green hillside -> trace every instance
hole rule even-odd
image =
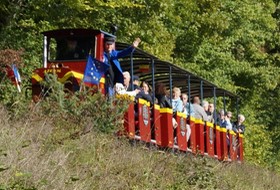
[[[85,127],[92,126],[92,131],[83,134],[83,127],[79,128],[76,123],[65,117],[60,117],[62,114],[53,110],[46,114],[38,108],[42,105],[38,105],[32,109],[21,119],[13,119],[6,109],[1,106],[0,113],[0,174],[0,189],[61,189],[77,189],[81,190],[104,189],[223,189],[279,189],[279,174],[251,164],[246,161],[242,163],[224,163],[210,158],[175,152],[158,150],[154,147],[150,147],[138,142],[130,142],[125,138],[116,136],[117,127],[110,131],[105,132],[97,123],[90,123]],[[105,118],[99,121],[99,125],[106,122]]]
[[[46,99],[36,104],[32,104],[30,100],[17,99],[9,110],[1,104],[0,111],[0,189],[34,189],[72,189],[86,190],[97,189],[253,189],[279,189],[280,174],[270,170],[250,163],[246,160],[242,163],[235,163],[222,162],[207,157],[169,150],[160,150],[153,146],[148,146],[140,142],[130,141],[125,137],[115,135],[123,126],[123,114],[127,104],[127,100],[115,100],[114,104],[110,103],[99,94],[92,96],[85,96],[83,102],[75,97],[82,97],[82,93],[67,99],[59,97],[64,92],[57,89],[57,93],[53,93]],[[61,85],[57,82],[53,81],[53,88]],[[13,97],[25,97],[23,95]]]

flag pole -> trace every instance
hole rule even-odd
[[[83,81],[84,80],[81,80],[80,85],[79,93],[80,92],[84,91],[83,90],[84,85],[82,84],[84,84]]]
[[[21,89],[17,78],[14,80],[16,81],[17,89],[18,89],[19,93],[21,93]]]

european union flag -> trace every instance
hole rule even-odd
[[[102,62],[98,60],[94,59],[94,63],[98,71],[98,72],[102,73],[102,75],[109,69],[110,65],[108,63]]]
[[[109,67],[109,65],[97,60],[98,59],[93,59],[92,56],[88,56],[88,58],[86,66],[84,73],[84,76],[83,81],[86,83],[95,84],[99,84],[99,82],[102,76],[107,70]]]

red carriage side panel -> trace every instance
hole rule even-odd
[[[152,127],[152,136],[153,136],[155,140],[157,145],[162,146],[161,131],[161,119],[160,110],[160,106],[156,104],[154,104],[153,110]]]
[[[240,161],[243,161],[244,157],[243,156],[243,134],[238,134],[238,156]]]
[[[228,160],[228,148],[227,133],[227,129],[225,128],[220,128],[220,136],[221,148],[220,146],[221,150],[221,160]]]
[[[230,150],[230,158],[233,162],[234,161],[237,159],[238,145],[238,139],[236,133],[234,131],[230,130],[229,133],[230,147],[229,152]]]
[[[173,148],[174,140],[173,132],[172,119],[173,118],[172,114],[172,109],[168,108],[161,108],[160,111],[161,117],[160,134],[158,130],[158,132],[156,132],[159,136],[160,142],[161,140],[161,145],[162,147],[166,147]]]
[[[135,125],[134,108],[134,103],[132,100],[127,110],[125,113],[124,118],[124,126],[125,132],[129,138],[134,138],[135,136]]]
[[[205,147],[204,140],[205,133],[204,132],[204,128],[205,122],[200,119],[196,119],[195,122],[196,134],[197,150],[198,150],[200,154],[204,155],[204,151]]]
[[[214,124],[209,122],[206,122],[206,142],[207,152],[210,157],[214,157]]]
[[[187,136],[186,119],[186,114],[179,112],[177,112],[176,115],[176,120],[178,125],[176,129],[177,134],[176,137],[177,137],[177,141],[178,149],[183,151],[187,151]]]
[[[215,126],[215,151],[218,159],[221,160],[222,158],[221,143],[221,133],[220,128],[221,130],[220,126],[216,125]]]
[[[191,116],[190,119],[191,137],[190,135],[190,148],[192,152],[192,153],[196,154],[197,150],[197,144],[196,133],[198,133],[198,131],[196,131],[195,118]]]
[[[150,103],[143,99],[138,99],[138,125],[140,133],[140,137],[142,141],[149,142],[151,141],[151,129],[150,112]]]

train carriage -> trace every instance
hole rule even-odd
[[[173,113],[172,109],[166,108],[161,108],[155,102],[155,97],[153,92],[153,102],[151,103],[142,99],[132,102],[125,115],[125,131],[129,138],[140,140],[147,143],[152,143],[159,147],[177,149],[184,152],[191,152],[195,154],[207,155],[211,157],[215,157],[221,160],[243,160],[243,136],[236,134],[232,131],[228,132],[216,123],[205,122],[192,117],[188,117],[181,112]],[[44,38],[44,46],[43,67],[35,70],[32,76],[32,94],[34,101],[45,96],[44,87],[41,82],[43,81],[46,73],[55,73],[59,81],[63,83],[68,91],[73,92],[79,90],[83,79],[87,61],[87,56],[90,55],[99,61],[103,61],[103,45],[105,37],[115,37],[115,36],[102,30],[84,29],[62,29],[43,32]],[[217,97],[222,97],[224,101],[224,109],[226,107],[225,103],[226,97],[235,100],[239,100],[237,96],[192,73],[169,62],[161,60],[155,56],[148,53],[138,48],[136,48],[130,55],[125,57],[120,60],[123,71],[128,71],[133,75],[139,76],[142,81],[147,81],[155,90],[155,83],[158,82],[164,83],[169,89],[172,98],[171,90],[174,86],[180,88],[183,93],[187,93],[189,97],[200,96],[202,99],[211,97],[216,108]],[[79,52],[70,56],[65,52],[65,47],[69,44],[79,48]],[[105,95],[105,80],[103,76],[95,88]],[[127,48],[130,44],[115,42],[115,49],[120,50]],[[173,118],[177,121],[178,125],[175,130],[172,123]],[[227,135],[230,135],[230,144],[227,140]],[[133,113],[137,113],[136,117]],[[215,122],[217,116],[215,115]]]
[[[150,140],[159,146],[164,147],[175,148],[184,151],[189,151],[195,154],[207,155],[211,157],[216,157],[220,160],[231,160],[233,154],[238,160],[243,160],[243,153],[241,156],[239,149],[243,150],[243,144],[236,142],[228,145],[227,140],[227,134],[233,134],[233,131],[228,131],[220,126],[216,123],[206,122],[189,116],[186,121],[192,130],[190,138],[182,144],[182,134],[187,134],[186,127],[180,125],[184,119],[185,115],[179,112],[176,115],[176,119],[179,123],[179,127],[176,131],[176,142],[174,142],[172,124],[171,120],[174,114],[171,109],[165,108],[158,108],[160,113],[160,118],[157,123],[151,125],[151,133],[155,128],[155,138]],[[186,93],[190,97],[199,96],[202,98],[210,98],[213,100],[216,108],[217,98],[222,97],[223,107],[225,110],[226,98],[230,98],[232,102],[238,103],[238,97],[232,93],[224,89],[218,87],[212,83],[192,73],[169,62],[163,61],[154,56],[138,49],[131,55],[121,60],[123,70],[129,71],[135,75],[139,76],[141,80],[146,81],[155,89],[155,83],[158,82],[164,83],[169,89],[170,95],[168,96],[172,97],[171,90],[174,86],[180,88],[182,93]],[[121,43],[116,43],[116,49],[120,50],[126,47],[129,44]],[[140,139],[142,138],[137,136],[135,138]],[[240,155],[236,155],[238,151]],[[168,123],[167,127],[164,124]],[[241,138],[244,136],[240,134]],[[233,148],[234,145],[237,148]],[[235,150],[231,152],[230,150]]]

